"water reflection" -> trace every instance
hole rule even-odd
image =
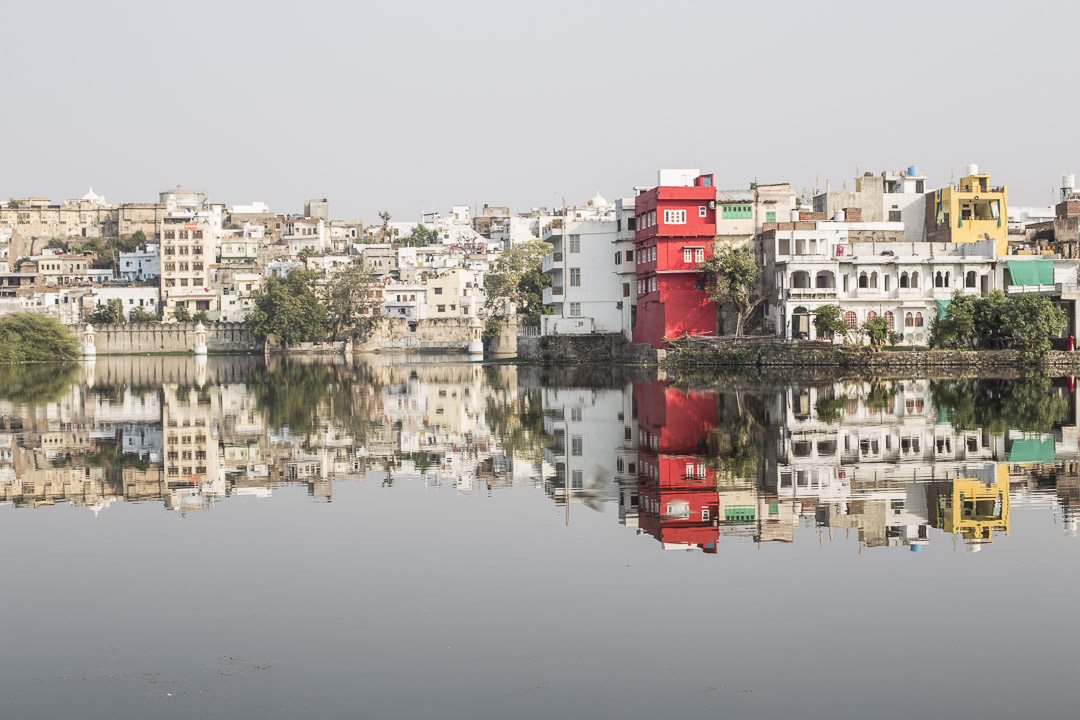
[[[895,380],[772,383],[755,380],[688,386],[643,370],[624,377],[609,371],[554,378],[535,369],[414,360],[282,362],[250,358],[103,358],[71,369],[3,368],[0,396],[0,503],[39,508],[62,502],[99,512],[113,502],[155,502],[183,516],[231,496],[269,497],[284,486],[304,486],[311,500],[331,502],[335,482],[421,483],[468,493],[516,485],[535,486],[569,524],[578,512],[612,509],[614,519],[669,548],[717,553],[724,541],[768,543],[851,538],[862,547],[904,546],[916,551],[937,540],[978,549],[1013,532],[1011,512],[1021,507],[1049,508],[1070,535],[1077,532],[1078,500],[1076,391],[1070,378]]]

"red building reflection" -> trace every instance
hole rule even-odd
[[[696,546],[711,554],[716,552],[719,504],[714,474],[707,461],[708,436],[718,421],[717,394],[710,392],[685,392],[659,381],[651,383],[635,383],[633,388],[638,420],[638,484],[640,528],[666,545]]]

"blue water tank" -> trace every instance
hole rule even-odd
[[[921,552],[922,550],[922,545],[920,544],[912,544],[910,547],[910,551],[913,552]]]
[[[920,171],[918,167],[913,165],[907,168],[907,176],[919,176],[921,175]]]

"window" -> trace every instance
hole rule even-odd
[[[622,287],[623,291],[622,296],[625,297],[630,297],[630,283],[623,283]]]
[[[766,213],[766,223],[776,223],[776,215],[775,211],[771,211]]]
[[[967,271],[965,278],[965,286],[968,288],[975,288],[977,280],[976,281],[977,275],[975,271]]]
[[[627,230],[636,230],[636,218],[632,217],[627,218]]]
[[[615,264],[619,266],[622,262],[622,255],[621,251],[615,253]]]
[[[919,272],[915,271],[911,273],[910,288],[919,288]]]
[[[889,211],[888,222],[901,222],[902,218],[901,217],[901,213],[898,209]]]
[[[923,316],[921,312],[917,312],[915,315],[915,320],[914,325],[919,328],[923,327]]]
[[[704,219],[707,215],[707,207],[705,206],[699,206],[699,217]]]
[[[850,311],[846,312],[844,317],[846,326],[849,328],[853,329],[857,327],[857,318],[856,313]]]
[[[445,311],[445,305],[438,305],[437,308],[437,312],[442,313],[446,312]]]
[[[654,246],[650,248],[650,259],[653,263],[657,260],[657,256],[656,247]]]
[[[634,251],[632,250],[627,250],[625,256],[626,261],[629,262],[633,260],[634,260]]]
[[[570,286],[577,287],[581,285],[581,273],[580,268],[570,268]]]
[[[900,277],[899,282],[899,288],[909,288],[909,278],[907,272],[903,272]]]
[[[582,409],[579,407],[575,407],[571,409],[571,420],[573,421],[580,422],[582,419]]]
[[[704,248],[696,248],[694,251],[694,261],[698,263],[704,262]]]
[[[210,301],[206,300],[196,300],[196,311],[210,311]]]
[[[435,295],[439,295],[443,294],[443,288],[441,287],[438,287],[434,288],[434,293]]]
[[[571,456],[582,456],[583,452],[583,442],[581,436],[573,436],[571,442]]]
[[[570,317],[581,317],[581,304],[578,302],[570,302]]]
[[[651,291],[656,291],[657,289],[657,278],[654,276],[650,278],[650,283]]]
[[[580,235],[573,234],[569,236],[569,252],[573,254],[580,253]]]
[[[684,255],[683,259],[685,263],[691,263],[693,260],[693,249],[689,248],[684,248]]]
[[[887,311],[884,315],[884,317],[887,322],[889,330],[895,330],[895,320],[894,315],[891,311]]]
[[[752,206],[748,205],[723,205],[721,212],[721,216],[723,220],[752,219]]]
[[[664,224],[686,224],[686,210],[664,210]]]
[[[905,327],[909,328],[914,326],[914,322],[913,315],[910,311],[905,316]]]

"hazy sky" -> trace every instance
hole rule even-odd
[[[306,197],[329,197],[332,217],[377,221],[376,212],[388,208],[397,220],[416,219],[422,208],[445,210],[452,204],[530,206],[583,201],[599,190],[608,197],[630,194],[634,185],[653,184],[658,167],[698,167],[716,174],[719,187],[743,187],[753,179],[811,188],[817,176],[838,186],[862,171],[919,165],[937,187],[971,161],[1009,186],[1012,204],[1047,204],[1063,170],[1080,171],[1073,131],[1080,107],[1073,71],[1080,7],[1069,2],[768,2],[422,2],[129,2],[7,2],[1,15],[0,71],[5,99],[0,108],[0,198],[42,195],[58,200],[82,195],[90,184],[111,202],[155,201],[157,192],[177,184],[205,189],[211,200],[233,204],[264,200],[277,212],[299,212]]]

